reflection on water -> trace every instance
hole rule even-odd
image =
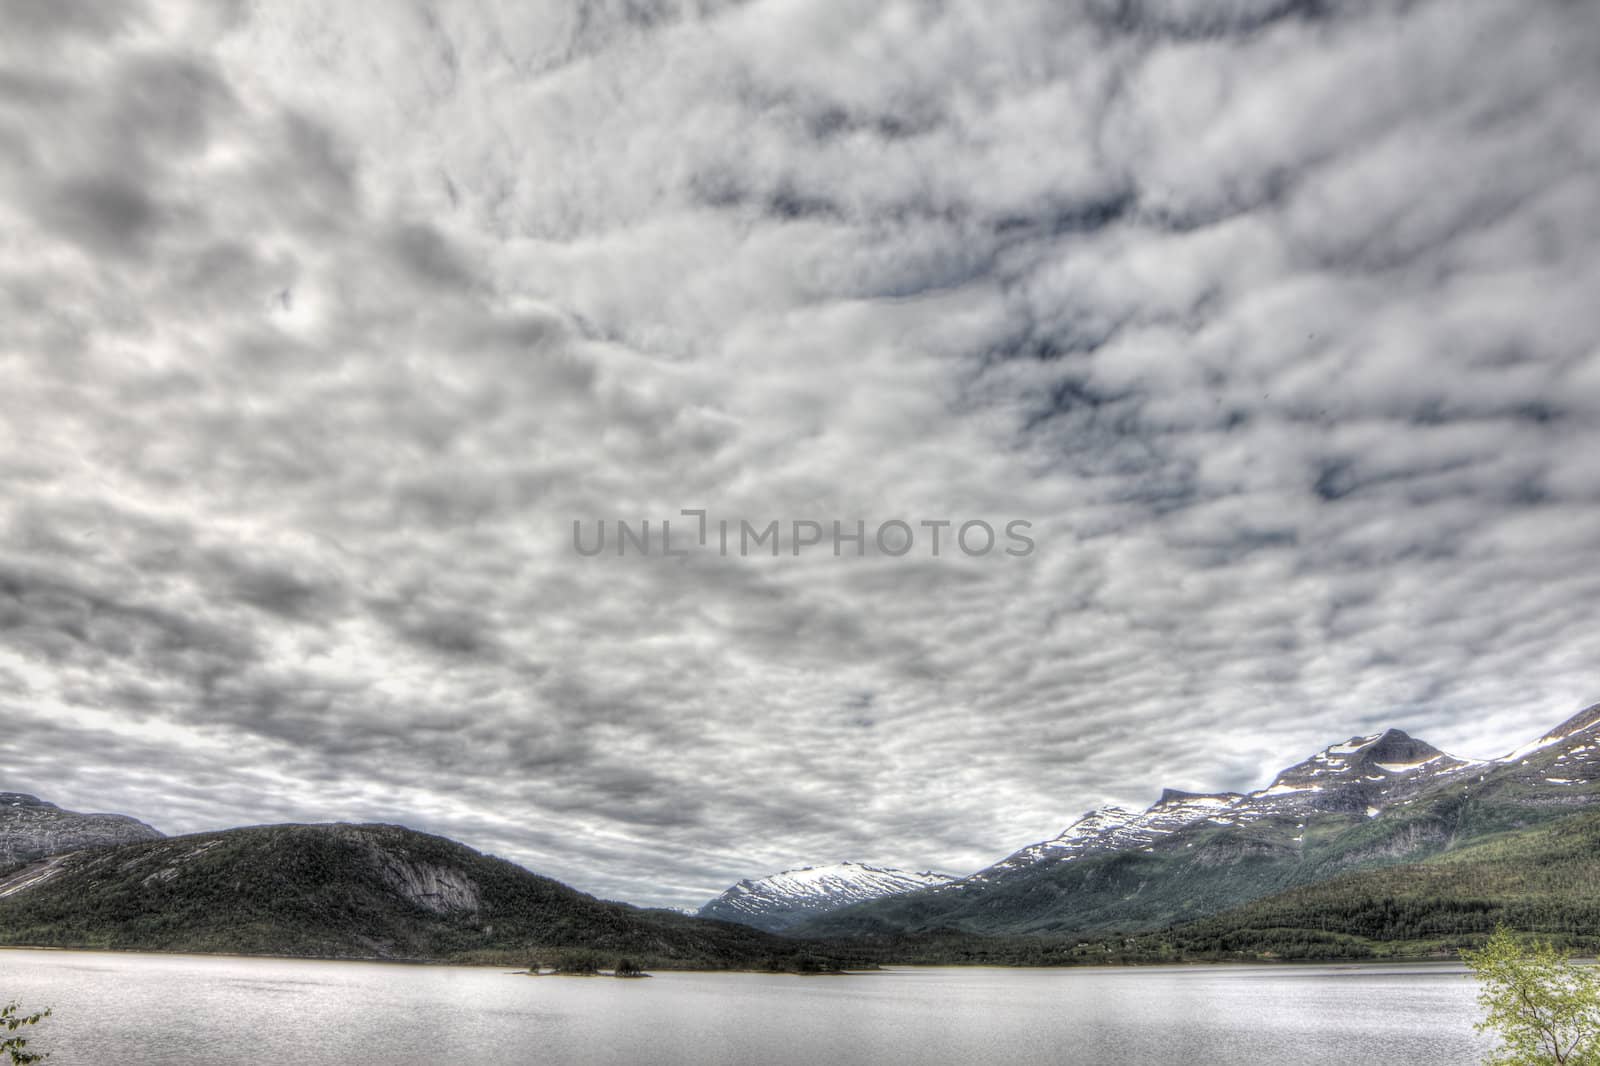
[[[460,1063],[659,1063],[674,1066],[843,1063],[1080,1063],[1098,1066],[1281,1066],[1285,1064],[1460,1064],[1478,1061],[1487,1045],[1471,1029],[1476,1016],[1472,981],[1453,965],[1244,967],[1035,970],[936,968],[840,977],[667,973],[645,981],[516,976],[490,969],[257,959],[0,950],[0,995],[56,1011],[34,1036],[56,1063],[223,1064],[287,1061],[310,1064]]]

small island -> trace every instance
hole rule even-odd
[[[626,979],[647,978],[651,976],[636,962],[626,957],[617,959],[609,969],[603,969],[597,956],[589,952],[571,951],[531,960],[527,970],[521,974],[527,976],[612,977]]]

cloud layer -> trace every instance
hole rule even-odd
[[[738,878],[810,861],[849,859],[964,872],[1041,837],[1101,799],[1148,803],[1161,787],[1248,788],[1326,742],[1395,724],[1466,755],[1497,755],[1595,698],[1600,582],[1600,67],[1600,14],[1577,3],[1101,0],[1004,4],[843,2],[76,6],[5,0],[0,91],[0,783],[83,808],[125,810],[173,832],[262,820],[383,819],[441,831],[606,896],[691,906]],[[849,554],[585,558],[572,551],[571,522],[678,519],[681,507],[745,521],[1029,520],[1032,555]]]

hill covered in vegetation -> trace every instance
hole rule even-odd
[[[249,827],[76,852],[27,865],[0,879],[0,944],[115,949],[515,963],[560,959],[574,952],[627,957],[651,968],[822,970],[837,968],[846,960],[818,954],[811,946],[739,925],[603,901],[458,843],[398,826],[333,824]]]
[[[1280,892],[1198,919],[1145,930],[1115,929],[1091,933],[977,936],[949,927],[918,932],[863,935],[839,944],[885,962],[1043,966],[1238,961],[1392,960],[1452,957],[1461,949],[1481,946],[1498,924],[1584,954],[1600,953],[1600,812],[1579,812],[1534,826],[1497,832],[1418,862],[1369,868]]]

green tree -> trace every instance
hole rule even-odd
[[[36,1063],[46,1058],[47,1053],[27,1052],[28,1039],[22,1036],[12,1035],[24,1026],[35,1026],[52,1012],[48,1009],[29,1015],[20,1014],[20,1004],[12,1002],[0,1007],[0,1051],[6,1052],[12,1065]]]
[[[1501,1044],[1486,1062],[1491,1066],[1600,1066],[1600,971],[1576,963],[1545,941],[1524,948],[1506,928],[1499,926],[1481,951],[1463,951],[1461,955],[1480,983],[1478,1000],[1486,1015],[1477,1030],[1497,1032]]]

